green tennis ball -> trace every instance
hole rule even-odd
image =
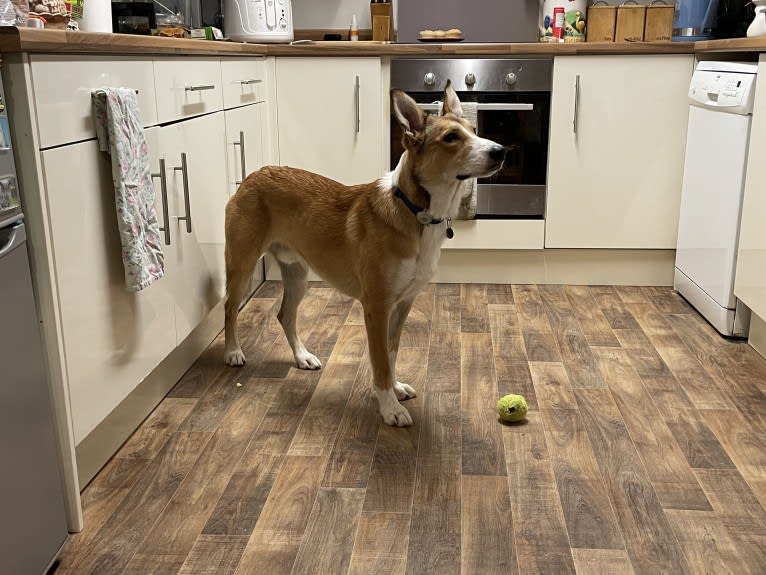
[[[497,408],[501,420],[509,422],[515,422],[524,419],[527,413],[528,409],[527,403],[523,396],[514,394],[510,394],[503,397],[498,401]]]

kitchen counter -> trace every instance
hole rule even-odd
[[[235,42],[223,42],[118,34],[75,32],[10,27],[0,29],[0,53],[26,52],[144,54],[272,55],[279,56],[443,56],[479,55],[484,56],[609,54],[674,54],[694,52],[694,45],[690,43],[584,43],[562,44],[534,43],[438,43],[402,44],[365,41],[354,42],[338,41],[290,45],[284,44],[251,44]]]

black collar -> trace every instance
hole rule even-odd
[[[420,207],[413,203],[401,189],[398,186],[393,189],[394,196],[402,200],[406,207],[415,215],[418,222],[424,225],[430,225],[439,224],[445,221],[445,219],[439,218],[432,218],[425,208]],[[450,239],[454,236],[454,232],[451,226],[451,218],[446,218],[447,224],[446,234],[448,239]]]

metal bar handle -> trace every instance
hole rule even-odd
[[[580,76],[579,74],[575,76],[575,91],[574,102],[573,125],[573,133],[576,135],[578,132],[579,101],[580,91]]]
[[[151,178],[160,178],[160,184],[162,203],[163,226],[158,229],[164,233],[164,242],[166,246],[171,244],[169,220],[168,202],[166,174],[166,167],[164,159],[159,159],[159,173],[152,173]]]
[[[355,100],[356,122],[356,133],[358,134],[360,131],[360,80],[358,74],[355,78]]]
[[[188,180],[188,173],[186,153],[181,153],[181,167],[174,167],[174,171],[181,171],[183,178],[184,201],[185,207],[185,216],[180,216],[176,219],[181,220],[186,222],[186,229],[187,233],[192,233],[192,223],[190,209],[190,200]]]
[[[217,87],[214,85],[200,85],[196,86],[187,86],[185,87],[185,91],[190,92],[202,91],[211,90],[215,89]]]
[[[239,146],[240,150],[240,155],[241,173],[242,179],[238,181],[235,181],[236,186],[242,183],[246,177],[245,154],[245,141],[244,132],[240,130],[240,136],[239,141],[233,142],[233,146]]]
[[[17,225],[6,229],[3,235],[7,232],[7,239],[4,245],[0,246],[0,257],[3,257],[12,251],[26,240],[25,227],[22,225]]]
[[[477,103],[477,111],[534,111],[534,104],[530,103]],[[440,103],[419,103],[419,107],[425,111],[439,111],[440,107]]]
[[[241,86],[242,85],[249,85],[253,84],[262,83],[262,79],[249,79],[251,80],[246,80],[240,81]]]

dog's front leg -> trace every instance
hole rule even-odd
[[[380,412],[385,424],[401,427],[412,425],[412,419],[407,409],[400,404],[395,392],[395,382],[394,367],[391,363],[391,356],[389,352],[389,324],[391,317],[391,308],[378,303],[374,303],[367,305],[363,303],[366,330],[367,332],[374,383],[374,389],[378,399]]]
[[[389,346],[390,364],[394,374],[394,388],[396,396],[400,400],[410,399],[417,396],[416,392],[410,385],[400,382],[396,379],[396,373],[397,359],[401,336],[405,322],[413,304],[413,300],[406,300],[398,303],[391,314],[389,322]]]

